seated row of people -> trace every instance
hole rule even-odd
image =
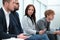
[[[20,24],[19,16],[17,12],[16,12],[19,8],[19,4],[18,0],[3,0],[3,6],[0,10],[0,40],[4,39],[8,39],[14,37],[15,38],[19,38],[21,40],[21,39],[26,40],[50,40],[48,37],[47,32],[49,32],[50,28],[49,30],[50,21],[54,18],[54,14],[55,14],[53,10],[47,10],[45,13],[45,17],[41,20],[39,20],[36,24],[36,17],[35,16],[36,10],[34,6],[35,5],[30,4],[26,7],[25,12],[25,14],[22,19],[22,24]],[[55,34],[59,34],[57,33],[60,32],[60,31],[57,31],[53,33],[53,34],[57,35]],[[53,40],[55,40],[54,38]],[[46,30],[47,30],[47,31],[46,32]]]

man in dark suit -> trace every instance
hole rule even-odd
[[[8,39],[12,37],[15,37],[15,38],[22,38],[22,39],[25,39],[27,36],[24,36],[23,34],[21,34],[23,32],[21,27],[19,27],[20,25],[18,26],[18,24],[20,24],[20,23],[17,24],[15,21],[14,16],[13,15],[11,15],[11,11],[13,11],[14,10],[14,6],[15,6],[15,0],[3,0],[3,7],[0,9],[0,40],[2,40],[2,39]],[[20,31],[17,31],[17,30],[20,30]],[[18,21],[19,19],[17,19]],[[16,26],[17,26],[17,27]],[[18,27],[18,28],[17,28]],[[18,29],[19,28],[19,29]]]
[[[19,0],[15,1],[15,6],[14,11],[11,11],[10,17],[13,16],[11,19],[12,19],[12,23],[18,28],[17,31],[19,31],[15,34],[19,34],[24,32],[23,31],[21,27],[20,18],[19,20],[19,15],[16,11],[19,9],[19,5],[18,1]],[[16,7],[16,5],[17,5],[17,6]]]

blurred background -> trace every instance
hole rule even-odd
[[[28,4],[33,4],[35,6],[36,10],[36,22],[43,17],[44,17],[44,14],[45,10],[50,9],[54,10],[55,12],[55,17],[53,21],[51,23],[50,28],[54,28],[55,29],[60,27],[60,0],[19,0],[20,6],[20,7],[18,11],[20,19],[20,23],[23,16],[25,13],[24,14],[25,9]],[[0,9],[2,6],[2,0],[0,0]],[[59,37],[58,40],[60,40]]]

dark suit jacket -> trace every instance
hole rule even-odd
[[[13,22],[12,21],[13,25],[15,25],[18,29],[16,30],[19,30],[15,33],[18,34],[23,33],[23,30],[22,30],[20,21],[18,13],[15,11],[11,13],[11,15]]]
[[[0,40],[2,39],[7,39],[12,37],[17,37],[17,35],[23,32],[20,23],[18,22],[19,19],[18,17],[17,19],[12,14],[10,14],[9,34],[7,34],[7,24],[6,24],[6,18],[5,18],[5,15],[4,12],[2,8],[0,9]],[[16,20],[15,20],[16,19]],[[19,28],[19,29],[18,29]]]

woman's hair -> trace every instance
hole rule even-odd
[[[32,17],[35,23],[36,19],[35,14],[36,11],[34,5],[30,4],[26,7],[25,11],[25,15],[29,16],[28,13],[29,6],[30,8],[32,6],[34,9],[34,11],[32,15],[31,14],[31,19]]]

